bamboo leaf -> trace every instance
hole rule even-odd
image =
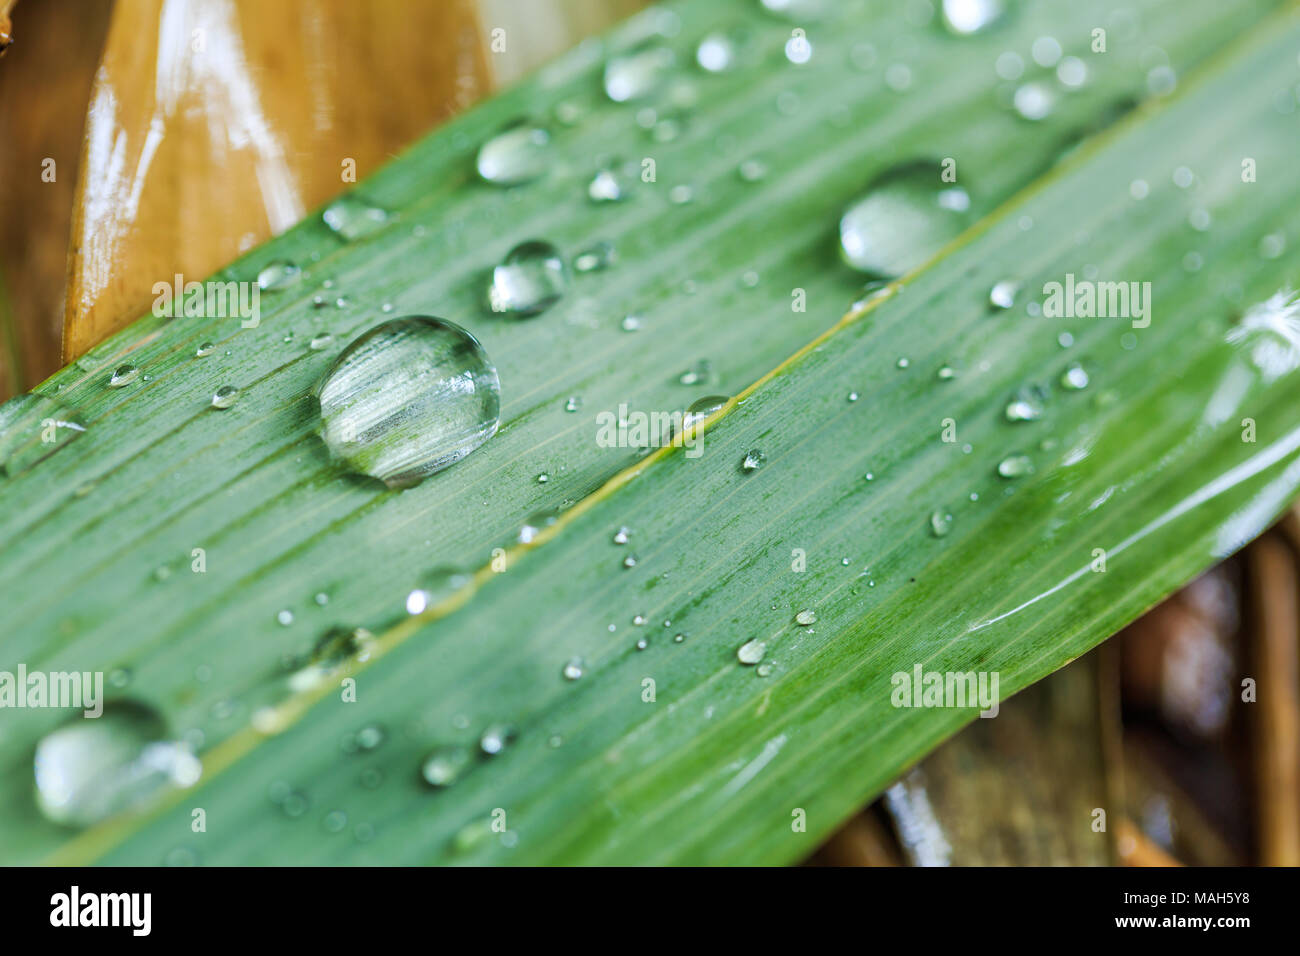
[[[706,31],[748,25],[748,66],[715,77],[686,74],[698,95],[665,142],[638,138],[635,110],[598,101],[602,57],[585,48],[429,139],[364,185],[365,198],[393,211],[388,229],[345,243],[312,219],[222,273],[243,280],[279,257],[310,264],[308,281],[272,302],[258,327],[147,318],[42,388],[81,413],[88,432],[0,488],[1,578],[17,624],[0,647],[30,669],[124,669],[120,695],[149,702],[200,747],[203,779],[126,816],[69,835],[37,816],[26,783],[33,742],[60,720],[53,711],[15,712],[3,741],[6,853],[14,858],[151,864],[178,854],[205,862],[786,862],[806,856],[837,822],[975,714],[971,708],[895,707],[896,673],[996,672],[1003,698],[1081,654],[1190,576],[1267,526],[1300,484],[1290,262],[1272,255],[1300,188],[1283,172],[1295,145],[1277,98],[1294,85],[1296,17],[1261,5],[1145,4],[1136,34],[1087,66],[1093,79],[1036,126],[998,104],[997,55],[1053,33],[1073,56],[1086,54],[1097,13],[1081,4],[1033,4],[990,34],[958,38],[859,6],[810,37],[815,55],[802,68],[783,61],[790,28],[738,0],[653,11],[612,35],[607,53],[661,32],[682,63]],[[326,327],[340,344],[377,321],[387,300],[395,313],[436,313],[471,327],[501,370],[503,429],[457,467],[402,493],[341,477],[314,436],[309,388],[333,357],[304,343]],[[834,256],[834,223],[874,178],[903,161],[954,157],[979,222],[913,274],[833,321],[860,282]],[[603,237],[621,253],[615,268],[582,276],[553,311],[523,322],[483,314],[484,272],[519,241],[541,236],[570,254]],[[516,116],[549,117],[559,103],[575,122],[554,134],[555,163],[545,181],[505,194],[470,179],[477,145]],[[645,456],[596,442],[596,411],[680,409],[708,389],[736,395],[706,426],[701,456],[668,446]],[[1150,322],[1041,315],[1046,282],[1149,281]],[[655,159],[659,175],[620,210],[587,206],[583,189],[613,143]],[[293,686],[280,663],[338,625],[368,627],[376,639],[324,682]],[[1153,45],[1168,57],[1180,86],[1074,152],[1082,134],[1110,125],[1146,89]],[[470,571],[473,581],[408,616],[405,594],[443,564]],[[433,752],[453,753],[453,785],[433,789],[419,771]],[[1015,309],[991,313],[988,290],[1007,277],[1025,284]],[[906,45],[912,85],[900,94],[883,77],[897,45]],[[1034,385],[1041,416],[1008,422],[1006,406]],[[137,386],[105,389],[108,372],[128,360],[144,372]],[[205,407],[219,384],[240,386],[240,402],[222,413]],[[709,358],[716,382],[692,389],[677,377]],[[326,277],[351,305],[313,309]],[[518,543],[520,526],[548,507],[560,515]],[[1231,50],[1204,62],[1224,33],[1247,33]],[[756,183],[735,172],[752,157],[769,169]],[[357,703],[341,702],[337,677],[356,679]],[[189,830],[195,807],[213,822],[201,838]],[[806,292],[808,312],[791,312],[792,289]],[[205,548],[207,571],[190,572],[195,547]],[[1258,181],[1242,181],[1243,157],[1256,161]],[[671,188],[686,185],[695,201],[675,204]]]

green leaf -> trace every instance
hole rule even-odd
[[[125,816],[70,834],[39,817],[28,784],[33,743],[67,714],[14,710],[0,739],[7,859],[157,863],[179,853],[207,863],[786,862],[806,856],[835,824],[974,715],[975,709],[895,707],[895,674],[995,671],[1003,698],[1071,660],[1267,525],[1300,487],[1293,265],[1264,236],[1295,241],[1294,125],[1281,112],[1295,82],[1296,18],[1267,4],[1145,3],[1131,31],[1086,3],[1026,4],[990,33],[957,38],[876,5],[845,5],[833,22],[806,26],[815,53],[803,67],[781,56],[792,25],[733,0],[655,10],[615,31],[606,54],[663,31],[696,102],[667,84],[653,106],[679,126],[647,137],[634,106],[600,100],[601,49],[589,45],[435,134],[361,187],[361,195],[395,213],[381,231],[344,243],[315,217],[219,275],[245,282],[276,258],[304,264],[303,283],[267,297],[260,324],[148,317],[40,388],[78,412],[88,431],[0,487],[0,585],[10,597],[2,652],[31,670],[124,670],[118,695],[151,704],[200,749],[203,779]],[[437,314],[470,328],[501,370],[503,428],[493,440],[452,469],[401,493],[341,475],[315,437],[310,388],[345,342],[382,319],[381,302],[400,314]],[[953,158],[978,222],[912,274],[839,317],[862,283],[836,256],[838,216],[881,174],[904,162]],[[621,254],[611,270],[575,276],[566,299],[538,319],[510,320],[484,311],[485,272],[520,240],[546,238],[570,255],[603,238]],[[1035,125],[1009,110],[994,61],[1049,34],[1086,63],[1091,80]],[[712,391],[737,396],[702,431],[703,455],[601,447],[598,412],[675,410]],[[509,193],[474,180],[473,153],[490,133],[523,114],[550,121],[560,104],[549,174]],[[1081,281],[1150,282],[1150,323],[1029,314],[1068,273]],[[291,688],[283,663],[338,625],[370,629],[371,650],[314,686]],[[658,169],[621,207],[591,206],[584,188],[607,154]],[[686,66],[705,32],[743,26],[749,39],[735,72],[707,76]],[[415,617],[404,612],[406,594],[437,566],[466,568],[474,580]],[[420,778],[424,760],[445,746],[466,751],[460,779],[436,791]],[[1175,94],[1130,112],[1166,56],[1179,82]],[[1044,397],[1038,420],[1008,422],[1006,405],[1034,385]],[[1024,283],[1013,310],[991,310],[988,290],[1007,277]],[[108,373],[127,360],[143,372],[133,386],[106,389]],[[525,544],[518,529],[546,508],[561,514]],[[678,376],[707,358],[714,381],[686,387]],[[216,387],[242,388],[230,410],[207,408]],[[748,642],[762,642],[764,673],[737,658]],[[998,463],[1021,454],[1033,472],[1004,479]],[[1059,382],[1074,361],[1091,379],[1081,391]],[[325,328],[338,347],[316,353],[306,341]],[[737,167],[756,157],[769,173],[749,182]],[[1107,54],[1089,52],[1097,26],[1110,29]],[[340,701],[340,679],[356,678],[357,702]],[[348,307],[312,308],[323,294],[347,296]],[[206,810],[208,832],[190,832],[193,809]],[[205,549],[206,572],[191,572],[192,549]],[[1245,36],[1207,61],[1225,34]]]

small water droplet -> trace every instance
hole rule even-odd
[[[495,435],[499,422],[499,382],[497,373],[477,340],[463,328],[435,317],[414,316],[387,321],[366,331],[344,349],[313,390],[321,409],[320,435],[334,457],[355,472],[376,477],[392,487],[408,487],[462,459]]]
[[[938,369],[937,374],[938,379],[946,381],[954,379],[956,376],[956,371],[951,365],[945,364]]]
[[[406,605],[407,613],[413,615],[421,614],[426,610],[447,600],[466,589],[474,586],[474,576],[457,568],[441,567],[429,572],[422,577],[420,586],[407,594]]]
[[[386,225],[389,217],[385,210],[368,202],[353,194],[349,193],[339,197],[326,208],[322,216],[325,223],[331,230],[343,238],[350,241],[362,238],[378,231]]]
[[[1055,105],[1055,94],[1046,84],[1035,81],[1031,81],[1018,87],[1013,96],[1013,105],[1017,113],[1026,120],[1039,121],[1050,115]]]
[[[866,195],[848,208],[840,222],[841,252],[846,263],[861,272],[891,278],[913,271],[959,234],[967,224],[970,199],[963,187],[942,181],[939,164],[916,162],[896,167],[877,178],[869,188]]]
[[[817,619],[815,612],[809,609],[799,611],[795,618],[796,623],[802,626],[810,626],[816,623]]]
[[[622,563],[624,567],[629,569],[635,567],[638,561],[636,554],[630,554],[623,558]]]
[[[673,66],[675,58],[672,49],[656,45],[649,45],[609,58],[604,73],[604,88],[608,97],[615,102],[628,102],[644,98],[656,90]]]
[[[521,528],[517,538],[520,543],[531,543],[545,530],[555,525],[559,518],[554,512],[546,511],[534,515],[525,521]]]
[[[565,411],[570,413],[577,412],[582,406],[582,399],[577,396],[570,396],[566,401],[564,407]]]
[[[556,248],[546,241],[531,240],[518,245],[510,251],[502,263],[494,268],[489,293],[489,304],[493,312],[513,314],[524,317],[537,315],[554,305],[562,298],[568,283],[568,273],[563,259]]]
[[[29,469],[84,433],[87,429],[79,415],[53,399],[37,393],[27,393],[0,404],[0,470],[12,477]]]
[[[634,315],[628,315],[623,318],[620,324],[623,331],[632,332],[639,331],[642,327],[642,322],[640,318]]]
[[[287,260],[281,259],[271,262],[258,273],[257,284],[262,291],[269,291],[285,288],[297,283],[302,278],[302,270],[295,264]]]
[[[314,595],[313,601],[318,606],[326,606],[329,601],[329,597],[327,593],[323,592],[319,592]]]
[[[1035,389],[1024,388],[1020,390],[1005,408],[1005,416],[1008,421],[1015,422],[1035,421],[1041,418],[1044,411],[1044,405],[1041,397]]]
[[[702,397],[691,404],[686,411],[683,417],[683,430],[689,430],[721,409],[730,401],[729,397],[715,395]]]
[[[766,645],[762,640],[754,639],[741,646],[737,652],[737,657],[740,663],[746,665],[755,665],[761,661],[766,651]]]
[[[937,510],[931,513],[929,520],[932,533],[936,537],[944,537],[950,532],[954,518],[951,514],[941,510]]]
[[[627,191],[619,176],[611,169],[607,168],[599,171],[595,174],[588,186],[588,195],[591,200],[598,203],[613,202],[620,202],[627,198]]]
[[[1013,478],[1025,476],[1033,472],[1032,460],[1027,455],[1012,455],[1003,459],[997,466],[997,473],[1004,478]]]
[[[574,258],[574,267],[577,272],[585,274],[604,270],[617,263],[617,253],[613,244],[607,241],[598,241],[580,251]]]
[[[562,675],[566,680],[575,681],[581,678],[584,674],[584,665],[581,659],[577,658],[573,658],[564,665]]]
[[[206,357],[212,354],[215,350],[215,345],[210,342],[203,342],[196,348],[196,357]]]
[[[480,738],[480,748],[484,754],[491,756],[499,754],[514,740],[516,733],[514,728],[506,724],[495,724],[488,727],[482,734]]]
[[[1064,388],[1072,390],[1081,390],[1087,388],[1091,379],[1087,372],[1081,365],[1074,363],[1067,367],[1061,377],[1061,383]]]
[[[328,332],[324,332],[313,336],[309,343],[309,348],[314,351],[321,351],[330,347],[334,341],[332,335]]]
[[[233,406],[237,401],[240,395],[240,390],[235,386],[225,385],[220,387],[214,392],[211,402],[212,407],[219,409],[227,409]]]
[[[36,747],[34,765],[37,805],[44,816],[55,823],[79,827],[90,826],[116,814],[142,807],[158,796],[168,785],[187,789],[198,781],[203,767],[196,756],[184,745],[167,739],[165,721],[155,710],[134,702],[117,702],[106,704],[100,717],[89,721],[80,715],[43,737]]]
[[[742,162],[738,168],[738,173],[741,179],[746,182],[753,183],[761,181],[767,176],[768,168],[761,160],[755,159],[749,159]]]
[[[989,295],[989,303],[995,308],[1006,311],[1014,306],[1015,300],[1021,289],[1021,282],[1011,279],[1003,279],[994,284]]]
[[[550,478],[549,473],[543,472],[537,475],[536,480],[539,484],[543,484],[549,482]]]
[[[742,469],[746,472],[752,472],[760,468],[766,460],[766,456],[761,450],[753,449],[746,454],[742,462]]]
[[[623,545],[627,543],[630,537],[631,531],[625,526],[618,529],[613,536],[612,541],[617,545]]]
[[[995,24],[1005,11],[1003,0],[943,0],[942,7],[943,23],[948,30],[957,35],[971,35],[986,30]]]
[[[704,384],[712,379],[712,363],[706,359],[702,359],[692,368],[682,373],[679,377],[679,382],[684,385],[691,385]]]
[[[784,48],[785,57],[791,63],[797,65],[804,65],[811,60],[813,53],[813,47],[803,30],[799,30],[788,39]]]
[[[421,775],[430,786],[441,788],[449,787],[458,780],[470,763],[469,751],[464,747],[452,745],[438,748],[427,757],[421,767]]]
[[[476,164],[479,175],[487,182],[503,186],[514,186],[537,179],[546,171],[549,156],[550,136],[546,130],[524,121],[518,121],[485,142],[478,151]]]
[[[700,41],[696,51],[696,60],[700,67],[711,73],[720,73],[731,69],[735,62],[736,56],[735,44],[726,34],[715,32],[707,35]]]
[[[135,381],[139,376],[139,371],[136,366],[129,364],[125,364],[118,367],[112,374],[108,382],[109,387],[120,388],[128,385]]]

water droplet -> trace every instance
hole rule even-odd
[[[623,183],[613,170],[606,168],[597,172],[588,186],[588,195],[591,200],[598,203],[611,202],[619,202],[627,198],[627,192]]]
[[[1033,472],[1032,460],[1027,455],[1012,455],[1003,459],[997,466],[997,473],[1004,478],[1012,478],[1025,476]]]
[[[227,409],[233,406],[239,398],[240,390],[236,387],[228,385],[218,387],[211,400],[212,407],[219,409]]]
[[[520,543],[531,543],[545,530],[555,525],[559,519],[555,513],[547,511],[538,513],[525,521],[521,528],[517,538]]]
[[[151,708],[130,701],[106,704],[99,719],[87,720],[80,715],[42,738],[36,747],[34,766],[37,804],[43,814],[54,823],[79,827],[92,825],[116,814],[145,806],[169,785],[184,788],[194,785],[203,770],[199,761],[184,745],[168,740],[163,718]]]
[[[959,35],[970,35],[988,29],[1001,17],[1005,9],[1003,0],[943,0],[942,13],[944,25],[953,33]]]
[[[330,347],[334,341],[332,335],[328,332],[324,332],[313,336],[309,343],[309,348],[314,351],[321,351]]]
[[[1072,390],[1081,390],[1087,388],[1090,378],[1086,370],[1080,365],[1076,363],[1070,365],[1061,376],[1061,383],[1064,388]]]
[[[584,674],[584,665],[581,659],[577,658],[573,658],[564,665],[562,672],[564,678],[571,681],[575,681],[581,678]]]
[[[549,482],[550,478],[549,473],[543,472],[538,474],[536,479],[539,484],[543,484]]]
[[[738,169],[738,174],[743,181],[751,183],[758,182],[764,179],[768,172],[768,167],[761,160],[755,159],[749,159],[742,162]]]
[[[696,59],[701,68],[711,73],[720,73],[731,69],[734,64],[736,56],[735,45],[726,34],[714,32],[705,36],[698,45],[696,52]]]
[[[514,186],[537,179],[546,171],[551,137],[546,130],[521,120],[503,130],[482,145],[477,155],[477,171],[485,181],[502,186]]]
[[[578,411],[582,405],[582,399],[577,396],[570,396],[566,401],[564,408],[566,412],[572,413]]]
[[[1031,56],[1038,65],[1048,69],[1055,66],[1062,56],[1062,46],[1054,37],[1044,35],[1037,38],[1033,41],[1031,48]]]
[[[683,430],[689,430],[721,409],[730,401],[729,397],[715,395],[702,397],[691,404],[686,411],[683,417]]]
[[[741,646],[737,652],[737,657],[741,664],[748,665],[755,665],[761,661],[766,651],[766,645],[762,640],[754,639]]]
[[[791,36],[787,41],[784,48],[785,57],[791,64],[802,65],[807,63],[812,59],[813,48],[811,43],[801,29]]]
[[[588,273],[605,270],[617,262],[617,253],[613,244],[607,241],[598,241],[579,252],[574,259],[574,269],[580,273]]]
[[[495,267],[489,292],[489,303],[492,311],[523,316],[535,316],[556,304],[563,296],[568,280],[567,269],[558,251],[548,242],[533,240],[520,244],[509,252],[502,264]]]
[[[623,318],[620,323],[621,327],[624,331],[631,332],[639,331],[642,327],[642,322],[640,318],[634,315],[628,315]]]
[[[627,102],[643,98],[656,90],[674,63],[673,50],[652,44],[613,57],[607,62],[604,73],[604,88],[608,97],[615,102]]]
[[[293,612],[287,609],[283,609],[277,613],[276,618],[278,623],[282,626],[289,627],[294,621],[294,617]]]
[[[1006,310],[1013,307],[1017,296],[1021,288],[1021,282],[1011,279],[1003,279],[994,284],[989,295],[989,302],[995,309]]]
[[[815,612],[809,609],[799,611],[795,618],[796,623],[803,626],[810,626],[816,623],[817,619]]]
[[[449,599],[463,590],[474,586],[474,576],[456,568],[441,567],[433,570],[423,576],[420,587],[409,592],[406,601],[407,614],[416,615]]]
[[[766,459],[765,455],[761,450],[753,449],[746,454],[742,462],[742,469],[747,472],[753,472],[762,466]]]
[[[679,377],[679,382],[684,385],[691,385],[704,384],[712,379],[712,363],[706,359],[702,359],[692,368],[682,373]]]
[[[434,787],[441,788],[450,786],[458,780],[470,763],[470,755],[466,748],[455,745],[440,747],[427,757],[422,766],[421,773],[426,782]]]
[[[295,264],[287,260],[280,259],[271,262],[258,273],[257,284],[261,290],[266,291],[282,289],[297,283],[302,278],[302,270]]]
[[[635,567],[638,561],[636,554],[630,554],[623,558],[622,563],[624,567],[629,569]]]
[[[325,223],[330,229],[343,238],[350,241],[365,237],[376,232],[387,224],[388,214],[385,210],[349,193],[342,196],[332,202],[325,210],[322,217]]]
[[[860,394],[856,391],[850,391],[847,396],[847,401],[851,403],[856,403],[860,398]]]
[[[932,533],[936,537],[944,537],[950,532],[953,521],[953,516],[949,513],[939,510],[935,510],[930,516],[929,521]]]
[[[87,429],[79,416],[53,399],[37,393],[30,393],[14,397],[0,406],[0,470],[11,477],[24,472],[80,436]]]
[[[755,673],[760,677],[769,677],[773,672],[773,666],[769,663],[763,663],[758,666]]]
[[[1005,408],[1005,416],[1008,421],[1015,422],[1034,421],[1040,419],[1044,410],[1044,405],[1041,397],[1035,389],[1021,389]]]
[[[946,381],[954,379],[956,376],[956,371],[951,365],[945,364],[938,369],[937,374],[938,379]]]
[[[484,754],[491,756],[499,754],[514,740],[516,733],[514,728],[505,724],[495,724],[488,727],[482,734],[480,738],[480,748]]]
[[[494,435],[499,423],[499,382],[497,373],[477,340],[461,327],[434,317],[414,316],[385,322],[365,332],[345,348],[314,389],[321,411],[320,435],[334,457],[354,471],[378,478],[393,488],[412,485],[464,458]]]
[[[910,361],[905,357],[900,357],[897,361],[896,365],[900,369],[906,369],[910,367]]]
[[[120,388],[128,385],[135,381],[139,376],[139,371],[136,366],[129,364],[125,364],[118,367],[112,374],[108,382],[109,387]]]
[[[327,593],[323,592],[319,592],[314,595],[313,600],[315,604],[322,607],[327,605],[329,601],[329,597]]]
[[[1058,63],[1056,72],[1058,81],[1068,89],[1077,89],[1081,87],[1087,82],[1088,70],[1083,60],[1073,56],[1067,56]]]
[[[1013,97],[1013,105],[1017,113],[1026,120],[1039,121],[1050,115],[1055,105],[1055,94],[1047,85],[1036,81],[1032,81],[1017,88]]]
[[[669,198],[670,202],[676,205],[683,205],[692,202],[694,198],[694,192],[691,186],[682,184],[671,187],[669,194]]]
[[[612,540],[617,545],[623,545],[627,543],[630,537],[631,531],[625,526],[620,528],[614,533]]]
[[[939,165],[919,162],[897,167],[877,178],[864,197],[849,208],[840,222],[841,249],[844,260],[853,268],[872,275],[892,278],[915,270],[966,227],[970,200],[964,188],[941,181]]]

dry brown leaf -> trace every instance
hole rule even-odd
[[[487,77],[474,8],[468,0],[413,3],[390,0],[360,4],[347,0],[192,0],[118,0],[91,98],[70,248],[63,353],[69,361],[149,309],[154,282],[202,278],[345,189],[345,163],[352,161],[357,180],[369,175],[393,153],[486,91]]]

